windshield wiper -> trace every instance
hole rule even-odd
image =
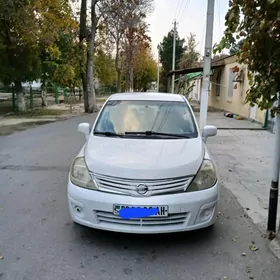
[[[104,135],[108,137],[123,137],[123,134],[119,134],[111,132],[105,131],[106,132],[100,131],[94,131],[94,135]]]
[[[144,132],[125,132],[126,135],[142,135],[151,136],[155,135],[156,136],[167,136],[179,138],[185,138],[189,139],[191,137],[183,134],[164,133],[152,131],[146,131]]]

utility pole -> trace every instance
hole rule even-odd
[[[176,70],[175,69],[175,64],[176,48],[176,36],[177,32],[176,27],[176,20],[174,21],[173,36],[173,49],[172,66],[172,71]],[[172,84],[171,93],[174,93],[175,81],[175,73],[173,73],[172,76]]]
[[[158,52],[158,62],[157,77],[157,92],[159,92],[159,83],[160,69],[160,46],[159,45],[157,46]]]
[[[203,80],[201,96],[200,105],[200,130],[202,130],[207,123],[208,98],[208,94],[210,86],[211,64],[212,47],[213,35],[214,10],[215,0],[208,0],[207,9],[207,21],[206,26],[205,49],[204,59],[203,76]]]
[[[269,202],[268,221],[267,226],[267,230],[270,231],[276,232],[277,214],[278,202],[279,184],[279,180],[280,158],[280,94],[278,91],[278,104],[275,104],[276,109],[275,124],[276,131],[275,132],[275,146],[273,158],[272,174],[272,178],[270,190]]]

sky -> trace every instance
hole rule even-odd
[[[204,50],[207,5],[207,0],[155,0],[155,7],[154,11],[147,20],[150,25],[149,29],[152,40],[152,49],[155,57],[157,57],[157,46],[172,28],[175,17],[178,24],[178,31],[180,38],[187,38],[191,32],[196,34],[196,40],[198,43],[197,49],[203,56]],[[213,33],[213,44],[222,38],[224,29],[225,17],[228,7],[229,0],[215,0],[214,28]]]

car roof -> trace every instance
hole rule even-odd
[[[129,93],[120,93],[114,94],[110,96],[109,100],[146,100],[165,101],[169,101],[186,102],[182,95],[178,94],[167,93],[149,92],[131,92]]]

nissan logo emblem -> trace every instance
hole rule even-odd
[[[148,189],[149,190],[147,186],[143,184],[139,184],[136,189],[137,193],[142,195],[146,193],[147,193]]]

